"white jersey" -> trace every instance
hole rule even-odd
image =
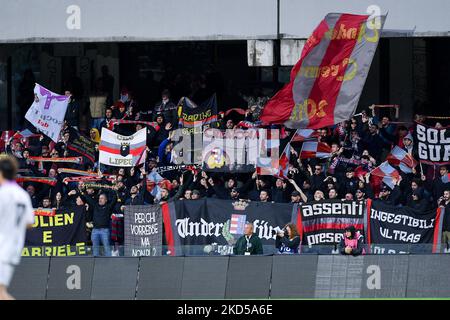
[[[34,211],[31,202],[31,200],[27,192],[14,182],[6,182],[0,186],[0,263],[17,264],[20,262],[21,253],[24,245],[27,224],[34,224]]]

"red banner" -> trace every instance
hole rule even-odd
[[[284,124],[290,128],[319,128],[329,126],[347,120],[353,115],[358,103],[372,59],[377,47],[380,33],[385,17],[370,18],[366,15],[360,15],[329,13],[314,31],[304,46],[300,59],[291,71],[290,82],[273,97],[265,106],[261,115],[261,121],[265,124]]]

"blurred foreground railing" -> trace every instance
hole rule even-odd
[[[163,246],[145,247],[111,246],[108,251],[103,247],[98,247],[98,252],[91,246],[86,245],[68,246],[56,246],[24,247],[22,257],[37,257],[42,256],[46,257],[57,256],[108,256],[129,257],[152,256],[222,256],[233,255],[233,246],[229,245],[205,244],[207,245],[189,245],[174,247]],[[439,251],[433,253],[433,244],[373,244],[369,247],[365,246],[364,251],[364,255],[406,254],[420,254],[447,253],[447,248],[444,244]],[[321,255],[340,254],[336,245],[317,245],[313,246],[300,246],[299,255],[308,255],[315,254]],[[273,246],[265,245],[263,248],[263,255],[279,255],[278,249]]]

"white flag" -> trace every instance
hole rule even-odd
[[[129,167],[137,166],[145,162],[146,148],[146,128],[142,129],[130,136],[124,136],[116,133],[105,128],[102,128],[101,137],[101,141],[99,147],[99,162],[110,166]]]
[[[36,83],[34,90],[35,96],[35,100],[27,112],[25,118],[39,130],[50,138],[55,142],[57,142],[59,138],[70,97],[63,95],[59,95],[51,91]]]

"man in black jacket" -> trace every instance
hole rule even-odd
[[[98,201],[96,201],[90,197],[87,197],[81,194],[80,196],[83,201],[87,202],[90,208],[92,208],[92,215],[93,228],[91,236],[93,247],[93,256],[100,256],[100,245],[104,246],[104,252],[105,256],[111,256],[110,234],[111,216],[118,197],[112,194],[112,198],[108,201],[107,193],[101,192],[99,196]]]
[[[65,116],[65,119],[70,127],[74,127],[74,128],[78,129],[79,121],[80,108],[81,108],[79,101],[75,99],[75,98],[70,90],[65,90],[65,95],[70,97],[70,100],[68,104]]]
[[[389,205],[396,206],[399,204],[400,200],[401,193],[399,188],[398,185],[394,185],[396,186],[392,189],[392,192],[387,186],[383,186],[379,194],[379,200],[383,201],[383,203]]]

